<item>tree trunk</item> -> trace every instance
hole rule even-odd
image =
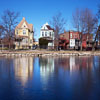
[[[81,41],[81,46],[80,50],[82,51],[83,50],[82,46],[82,42]]]
[[[10,49],[10,42],[9,44],[9,51]]]

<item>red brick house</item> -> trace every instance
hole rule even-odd
[[[62,49],[71,49],[69,48],[76,49],[74,48],[78,49],[79,45],[79,43],[80,37],[79,32],[73,31],[68,31],[67,33],[65,30],[63,34],[62,32],[59,36],[59,42],[60,40],[59,45]]]
[[[59,36],[59,47],[61,47],[61,49],[68,49],[69,47],[69,32],[64,31],[64,33],[61,33]]]
[[[88,34],[83,34],[82,37],[82,45],[83,49],[90,48],[92,48],[93,38],[93,34],[92,34],[86,33]]]
[[[69,31],[69,33],[70,37],[69,35],[70,43],[70,48],[78,48],[79,44],[80,37],[79,32],[75,31]]]
[[[61,48],[62,49],[79,49],[81,45],[80,46],[81,38],[81,33],[76,31],[68,31],[67,33],[65,30],[63,34],[62,32],[59,36],[59,45]],[[90,48],[92,48],[93,38],[93,34],[83,34],[82,37],[82,45],[83,49]]]

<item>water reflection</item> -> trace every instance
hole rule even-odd
[[[0,58],[0,100],[34,100],[59,100],[57,99],[64,100],[90,100],[100,100],[100,56],[87,56],[81,57],[75,56],[71,56],[69,57],[31,57],[11,58]]]
[[[14,61],[14,65],[15,77],[19,79],[22,83],[23,85],[27,82],[30,77],[30,80],[33,76],[33,58],[31,57],[23,58],[25,57],[21,58],[15,58]]]
[[[42,79],[44,79],[44,81],[48,80],[49,76],[54,72],[54,58],[52,57],[40,57],[39,59],[40,73]]]
[[[93,65],[93,58],[95,57],[91,56],[79,57],[73,56],[69,56],[71,57],[64,57],[56,58],[55,61],[55,67],[61,66],[59,67],[61,67],[65,70],[70,70],[70,72],[77,71],[83,69],[92,69]]]

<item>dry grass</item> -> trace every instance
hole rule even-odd
[[[62,53],[66,54],[79,53],[100,53],[100,51],[54,51],[40,50],[24,50],[22,51],[0,51],[0,53],[34,53],[38,54],[36,53],[44,54],[48,54],[59,53],[64,54]]]

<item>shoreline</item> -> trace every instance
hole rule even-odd
[[[6,57],[4,56],[8,57],[12,56],[10,57],[14,56],[16,57],[20,57],[23,56],[21,57],[26,56],[24,57],[30,56],[34,56],[32,57],[37,56],[37,57],[44,56],[100,56],[100,51],[54,51],[40,50],[29,50],[25,51],[0,51],[0,57]]]

